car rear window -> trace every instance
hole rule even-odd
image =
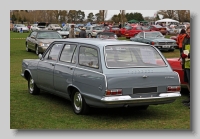
[[[166,66],[166,64],[161,56],[156,49],[150,46],[144,46],[126,45],[115,46],[111,45],[113,46],[105,46],[105,53],[104,51],[106,66],[108,68],[119,68],[138,67],[161,67]]]

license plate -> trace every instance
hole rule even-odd
[[[170,48],[170,46],[168,45],[164,45],[163,48]]]

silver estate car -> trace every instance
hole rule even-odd
[[[165,104],[174,102],[177,98],[181,96],[180,91],[180,82],[179,75],[171,69],[169,64],[159,50],[153,46],[146,44],[136,42],[107,39],[89,38],[79,38],[73,39],[60,39],[54,40],[43,54],[39,54],[39,59],[23,59],[22,64],[22,71],[21,76],[27,80],[28,84],[28,92],[33,95],[39,94],[41,89],[65,98],[72,102],[73,110],[75,114],[88,114],[90,108],[93,107],[107,108],[126,107],[135,107],[145,109],[150,105]]]

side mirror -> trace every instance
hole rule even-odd
[[[42,59],[42,54],[39,54],[38,56],[41,61]]]

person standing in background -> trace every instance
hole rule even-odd
[[[80,32],[79,35],[80,38],[87,38],[86,33],[85,29],[86,31],[86,28],[84,27],[82,27]]]
[[[182,48],[183,44],[182,43],[186,35],[187,35],[185,29],[182,29],[180,32],[180,33],[177,38],[177,44],[179,48],[180,52],[180,56],[182,53]]]
[[[121,29],[122,26],[120,22],[119,23],[119,28]]]
[[[71,25],[71,27],[69,31],[69,38],[75,38],[74,27],[74,25]]]
[[[190,25],[186,30],[187,35],[185,37],[182,43],[183,44],[182,48],[182,52],[181,56],[183,65],[184,73],[184,82],[188,83],[187,86],[190,93],[190,55],[191,57],[190,50]],[[189,96],[188,100],[181,101],[184,103],[184,105],[189,107],[190,109],[190,98]]]

